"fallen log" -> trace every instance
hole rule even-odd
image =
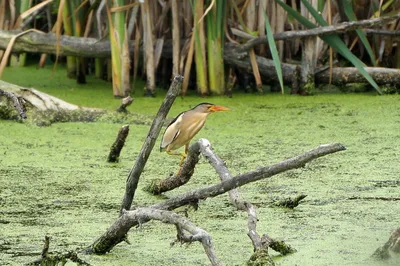
[[[111,57],[110,44],[108,40],[99,40],[92,38],[86,38],[67,36],[60,36],[59,55],[83,56],[84,57]],[[320,27],[314,29],[301,31],[292,31],[277,33],[273,36],[277,40],[281,40],[323,35],[341,32],[352,31],[364,27],[384,24],[399,18],[399,14],[392,16],[354,22],[346,22],[332,26]],[[51,33],[43,34],[35,32],[30,32],[20,37],[16,40],[12,50],[15,53],[24,52],[56,54],[56,39],[55,35]],[[238,45],[231,43],[226,44],[224,50],[224,59],[226,63],[243,71],[247,72],[251,72],[251,67],[250,60],[247,55],[247,51],[256,45],[266,43],[266,38],[256,38],[243,45]],[[334,67],[332,73],[332,81],[334,85],[341,86],[348,83],[368,83],[362,75],[360,75],[357,69],[353,67],[340,68]],[[397,85],[400,81],[400,69],[376,68],[367,67],[366,70],[378,85]],[[275,66],[271,60],[257,55],[256,58],[261,76],[267,82],[278,82]],[[299,66],[294,64],[283,63],[282,68],[284,81],[287,85],[294,83],[293,77],[296,77],[295,68]],[[18,31],[8,31],[0,30],[0,49],[6,49],[11,38],[19,33]],[[329,84],[329,71],[319,71],[314,77],[317,84]],[[163,47],[163,52],[162,56],[166,58],[172,58],[172,40],[165,40]],[[130,43],[130,51],[135,51],[134,42]]]
[[[88,110],[95,110],[90,108],[85,108],[77,106],[78,105],[71,104],[60,99],[32,88],[27,88],[23,87],[13,84],[5,82],[0,80],[0,89],[4,91],[10,92],[16,95],[21,98],[25,101],[27,106],[34,108],[40,111],[45,111],[49,110],[58,111]]]
[[[359,72],[356,67],[332,67],[332,84],[340,86],[350,83],[368,83],[367,81]],[[396,69],[376,67],[365,67],[366,72],[373,78],[378,85],[395,85],[400,84],[400,69]],[[228,44],[225,50],[224,59],[226,63],[239,69],[242,71],[249,72],[251,71],[251,65],[249,57],[247,55],[240,57],[237,56],[236,52],[236,45],[232,44]],[[256,58],[259,68],[260,73],[265,81],[270,82],[278,82],[275,65],[274,65],[273,60],[258,56]],[[285,63],[281,63],[284,84],[291,84],[294,82],[293,78],[297,76],[296,71],[298,65]],[[329,84],[329,72],[327,68],[326,70],[317,72],[315,75],[315,80],[317,84]]]

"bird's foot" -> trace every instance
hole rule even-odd
[[[176,174],[177,177],[181,172],[183,167],[181,165],[177,173]]]

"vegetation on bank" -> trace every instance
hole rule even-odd
[[[130,94],[138,88],[142,92],[143,87],[146,95],[155,95],[157,84],[167,84],[174,75],[185,75],[182,95],[187,93],[189,86],[201,96],[231,94],[233,86],[238,85],[244,89],[254,88],[258,92],[263,92],[263,85],[268,84],[278,91],[284,92],[282,80],[296,93],[307,93],[315,87],[315,76],[322,71],[329,71],[329,83],[347,79],[345,70],[338,73],[332,70],[354,65],[360,76],[356,82],[367,82],[379,93],[383,93],[375,79],[379,75],[367,70],[365,66],[395,68],[400,66],[400,52],[397,42],[399,23],[399,1],[381,1],[378,6],[374,1],[306,0],[285,2],[280,0],[241,0],[219,1],[206,0],[180,1],[140,1],[128,0],[108,1],[104,0],[86,1],[30,1],[21,0],[2,3],[0,10],[0,30],[31,29],[54,33],[57,40],[55,52],[56,56],[64,50],[60,43],[60,36],[73,36],[84,45],[94,44],[108,38],[112,47],[107,57],[88,58],[85,54],[66,56],[67,76],[75,79],[79,83],[86,83],[88,73],[94,74],[97,78],[107,80],[113,84],[113,95],[118,97]],[[26,54],[12,56],[10,65],[24,65]],[[335,25],[329,35],[311,34],[315,30],[327,29],[330,25]],[[282,63],[290,64],[290,68],[299,68],[298,74],[282,66],[283,73],[279,72]],[[389,77],[380,84],[393,83],[389,76],[394,75],[386,70],[382,74]],[[44,66],[49,55],[42,54],[39,63],[40,67]],[[266,64],[261,61],[274,58],[268,69],[272,72],[265,72]],[[145,77],[146,82],[144,86],[137,86],[136,81],[141,77]],[[9,53],[5,52],[0,70],[6,65]],[[335,30],[336,26],[347,27],[344,33],[342,28],[339,35]],[[295,35],[302,30],[308,33],[307,37]],[[358,20],[363,20],[363,26],[355,26]],[[282,75],[290,76],[294,80],[283,79]],[[285,38],[278,39],[279,35],[288,34]],[[276,86],[278,79],[282,88]],[[279,41],[274,44],[275,35]],[[395,73],[398,81],[400,73]],[[2,39],[3,48],[7,46]],[[40,52],[40,47],[35,51]]]

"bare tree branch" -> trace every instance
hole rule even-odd
[[[176,225],[178,230],[178,240],[190,243],[196,241],[202,243],[204,249],[212,265],[222,265],[216,256],[212,242],[211,236],[204,230],[200,228],[193,224],[190,220],[175,213],[170,211],[154,209],[155,208],[140,208],[133,211],[123,211],[122,217],[125,217],[128,221],[157,220],[167,223]],[[187,235],[182,231],[186,231],[190,233],[190,235]]]
[[[150,208],[165,210],[172,210],[181,206],[196,202],[200,199],[205,199],[209,197],[214,197],[224,193],[230,190],[261,179],[265,179],[288,170],[302,167],[308,162],[325,155],[345,150],[346,149],[341,143],[335,143],[333,144],[322,145],[315,149],[309,151],[297,156],[273,165],[259,168],[259,169],[235,176],[220,183],[203,188],[193,190],[177,196],[163,202],[152,205]],[[123,215],[118,218],[105,233],[96,240],[88,247],[87,252],[92,252],[98,254],[103,254],[108,252],[116,245],[124,240],[126,235],[130,228],[139,224],[139,222],[142,224],[149,221],[145,219],[139,220],[128,219]]]
[[[138,156],[134,165],[129,174],[126,184],[126,189],[120,211],[120,215],[123,209],[128,210],[130,209],[140,177],[148,158],[153,148],[157,138],[161,130],[162,126],[169,111],[174,101],[178,94],[179,94],[183,79],[183,76],[177,75],[174,79],[156,116],[154,119],[146,139]]]
[[[256,229],[258,220],[255,206],[249,202],[241,198],[239,193],[237,189],[233,189],[227,192],[231,202],[233,206],[240,210],[247,212],[248,216],[248,235],[252,242],[254,250],[257,254],[257,260],[271,263],[272,261],[268,254],[268,249],[269,245],[265,245],[266,243],[269,244],[276,241],[272,239],[265,235],[263,235],[271,240],[268,243],[262,240]],[[229,170],[226,166],[225,162],[218,157],[212,150],[212,147],[208,140],[200,139],[200,148],[202,154],[214,168],[220,177],[221,181],[225,181],[231,179],[232,177]],[[290,249],[294,252],[296,251],[289,247],[283,241],[281,246],[271,246],[274,250],[283,254],[282,250],[286,250]],[[259,251],[264,249],[264,251]]]

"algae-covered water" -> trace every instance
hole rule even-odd
[[[399,226],[400,202],[383,200],[377,198],[399,198],[400,112],[400,96],[353,95],[285,96],[271,94],[259,95],[234,94],[234,98],[214,97],[203,99],[196,97],[177,98],[169,116],[173,116],[205,100],[232,108],[233,112],[212,114],[196,138],[207,138],[213,145],[215,152],[223,159],[234,175],[283,160],[326,143],[339,142],[347,147],[346,151],[320,158],[300,169],[290,171],[240,188],[242,196],[256,205],[259,219],[257,231],[285,241],[299,251],[295,254],[282,257],[271,251],[276,263],[282,265],[400,265],[399,258],[382,262],[372,259],[371,254],[388,239],[391,231]],[[95,123],[57,123],[47,127],[38,127],[28,121],[21,123],[1,120],[0,125],[0,265],[21,265],[40,257],[45,234],[51,236],[50,251],[63,251],[85,247],[103,233],[117,217],[125,186],[125,181],[149,129],[149,122],[131,124],[130,133],[118,164],[106,163],[108,151],[121,125],[109,122]],[[95,265],[210,265],[200,243],[170,246],[176,234],[173,226],[153,221],[131,230],[129,236],[130,245],[122,243],[105,256],[84,256],[85,260]],[[189,209],[189,218],[212,235],[217,255],[225,265],[243,265],[252,254],[252,247],[247,234],[247,218],[245,213],[238,212],[230,205],[226,195],[201,201],[197,211]],[[25,75],[33,77],[41,71],[41,79],[20,79],[13,69],[6,69],[5,80],[25,86],[32,86],[76,104],[114,109],[120,101],[112,98],[110,84],[90,79],[87,87],[57,78],[63,72],[57,71],[53,74],[31,68]],[[191,181],[185,186],[158,197],[149,195],[141,189],[155,179],[176,172],[179,159],[158,151],[159,139],[142,176],[134,202],[134,206],[146,206],[189,190],[219,182],[217,175],[203,158],[200,162]],[[140,88],[129,111],[154,116],[163,98],[162,92],[155,98],[142,98]],[[294,210],[272,207],[271,201],[292,197],[302,193],[309,196]]]

